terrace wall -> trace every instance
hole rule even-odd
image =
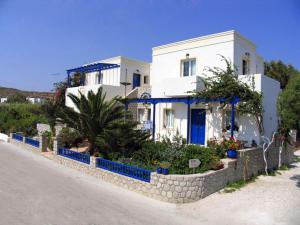
[[[225,165],[224,169],[216,171],[209,171],[201,174],[183,175],[162,175],[152,171],[150,183],[141,181],[96,167],[96,158],[91,156],[90,164],[82,163],[56,154],[58,145],[57,141],[54,141],[54,151],[53,160],[58,163],[70,168],[74,169],[97,178],[114,184],[119,186],[142,194],[152,198],[172,203],[186,203],[196,201],[205,197],[224,188],[228,184],[243,179],[244,173],[244,165],[246,160],[248,173],[248,177],[259,174],[264,171],[265,165],[263,159],[262,148],[256,148],[240,150],[238,159],[222,159]],[[269,169],[277,168],[279,157],[279,149],[274,144],[268,151],[266,155]],[[283,149],[282,156],[282,163],[287,164],[291,163],[293,159],[293,151],[291,148]],[[17,143],[19,145],[26,145],[21,142]],[[11,142],[15,145],[16,141]]]

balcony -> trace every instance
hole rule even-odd
[[[169,97],[178,96],[185,96],[190,95],[192,94],[187,92],[196,91],[200,91],[204,89],[205,87],[204,83],[201,77],[199,76],[188,76],[186,77],[178,77],[168,78],[163,81],[162,85],[163,87],[164,95]]]

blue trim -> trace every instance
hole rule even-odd
[[[153,120],[152,133],[152,139],[155,140],[155,131],[156,117],[156,103],[154,103],[153,106],[153,118],[152,122]]]
[[[190,141],[190,112],[191,114],[190,105],[192,104],[187,104],[187,142],[189,145]]]
[[[83,73],[97,72],[98,70],[99,74],[100,74],[102,70],[106,70],[114,68],[117,68],[121,66],[117,64],[103,63],[93,63],[95,64],[90,64],[88,65],[67,70],[68,78],[68,82],[67,80],[68,86],[69,88],[71,84],[71,78],[70,80],[71,73],[78,73],[85,74]],[[80,81],[81,85],[84,85],[85,79],[82,75]]]
[[[132,103],[143,103],[147,104],[166,103],[180,103],[190,104],[204,102],[204,103],[213,102],[221,102],[219,103],[225,102],[225,98],[208,99],[204,98],[188,97],[183,97],[181,98],[160,98],[138,99],[132,99],[127,102]]]
[[[190,143],[194,144],[198,144],[203,145],[205,144],[206,124],[206,110],[204,109],[200,109],[196,108],[198,109],[192,109],[191,112],[191,138]]]
[[[33,146],[39,148],[40,144],[40,142],[31,138],[27,137],[25,137],[25,143]]]
[[[204,103],[215,102],[224,103],[226,102],[226,98],[217,98],[211,99],[195,97],[182,97],[178,98],[151,98],[143,99],[145,98],[133,99],[127,100],[127,104],[136,103],[153,104],[153,125],[152,136],[154,140],[155,134],[155,105],[158,103],[183,103],[188,104],[188,111],[190,111],[190,104],[197,103]],[[235,97],[229,102],[231,103],[233,107],[231,117],[231,122],[234,121],[234,105],[238,103],[240,99],[241,98]],[[190,113],[188,113],[187,132],[187,141],[189,144],[190,140]],[[231,136],[233,136],[233,126],[231,126],[232,128],[231,132]]]
[[[23,136],[15,133],[13,133],[12,136],[12,138],[18,141],[22,141],[21,142],[23,141]]]
[[[230,129],[231,127],[231,137],[233,137],[234,133],[234,128],[235,114],[235,105],[236,104],[232,103],[231,118],[231,124]]]
[[[133,166],[126,165],[121,163],[115,162],[101,158],[97,158],[96,165],[96,167],[107,170],[113,172],[130,177],[136,179],[147,182],[150,182],[151,176],[151,171]]]
[[[77,73],[75,72],[82,73],[87,73],[94,72],[102,70],[112,69],[113,68],[117,68],[121,66],[117,64],[103,63],[94,63],[96,64],[91,64],[84,66],[71,69],[67,70],[67,73]]]
[[[88,154],[81,153],[73,151],[69,149],[63,148],[59,148],[58,151],[58,155],[59,155],[75,160],[83,163],[90,164],[90,155]]]

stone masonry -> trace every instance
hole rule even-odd
[[[151,172],[151,179],[150,183],[141,181],[105,170],[96,167],[96,158],[91,156],[91,163],[87,164],[76,161],[57,155],[57,151],[59,142],[55,139],[54,144],[54,153],[53,160],[56,162],[65,166],[106,181],[127,189],[137,192],[152,198],[171,203],[186,203],[196,201],[205,197],[224,188],[228,184],[243,179],[245,173],[248,178],[264,171],[264,164],[262,150],[261,148],[255,148],[240,150],[238,159],[223,159],[224,165],[224,169],[216,171],[209,171],[200,174],[182,175],[162,175],[155,172]],[[272,146],[267,153],[268,168],[272,169],[278,167],[279,152],[278,147]],[[287,148],[282,153],[282,163],[289,164],[293,159],[293,149]],[[245,170],[245,163],[247,166],[247,170]],[[21,142],[17,144],[24,145]],[[10,142],[15,144],[16,141]]]

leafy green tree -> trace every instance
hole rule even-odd
[[[298,74],[299,74],[299,70],[298,72],[292,65],[289,65],[285,64],[280,60],[277,61],[273,60],[269,62],[265,62],[264,66],[265,74],[270,77],[280,82],[280,85],[282,89],[284,89],[288,83],[289,80],[293,75]]]
[[[26,98],[27,97],[20,93],[15,93],[15,94],[8,96],[7,101],[7,103],[24,103],[28,102]]]
[[[85,138],[87,138],[90,144],[89,149],[90,154],[93,154],[96,146],[96,140],[97,136],[102,135],[111,125],[113,128],[114,123],[122,121],[124,118],[124,107],[118,100],[118,98],[113,98],[115,99],[109,101],[105,101],[106,94],[102,90],[101,86],[96,94],[89,90],[87,97],[80,93],[80,98],[72,94],[67,95],[73,102],[76,108],[76,110],[66,107],[60,112],[61,122],[67,123],[67,126],[75,129],[81,133]]]
[[[230,61],[225,58],[226,57],[221,56],[223,61],[226,63],[226,69],[216,68],[208,68],[208,72],[213,74],[207,78],[203,80],[206,87],[204,90],[195,93],[195,96],[209,99],[216,98],[225,98],[224,106],[228,105],[236,97],[240,98],[240,102],[238,104],[238,111],[243,114],[250,114],[254,116],[256,120],[259,129],[262,134],[263,132],[263,109],[262,102],[263,98],[261,94],[254,90],[254,80],[252,79],[248,80],[251,85],[241,81],[238,77],[237,70],[232,65]]]
[[[296,129],[297,131],[297,137],[298,141],[300,138],[300,134],[299,136],[300,130],[300,75],[293,75],[289,82],[287,86],[286,87],[279,96],[277,103],[278,110],[280,119],[281,119],[281,125],[282,129]]]
[[[28,136],[32,136],[37,134],[36,125],[38,123],[43,123],[47,121],[43,114],[41,107],[41,105],[29,104],[4,104],[0,106],[0,132],[6,133],[15,132],[21,132]]]

